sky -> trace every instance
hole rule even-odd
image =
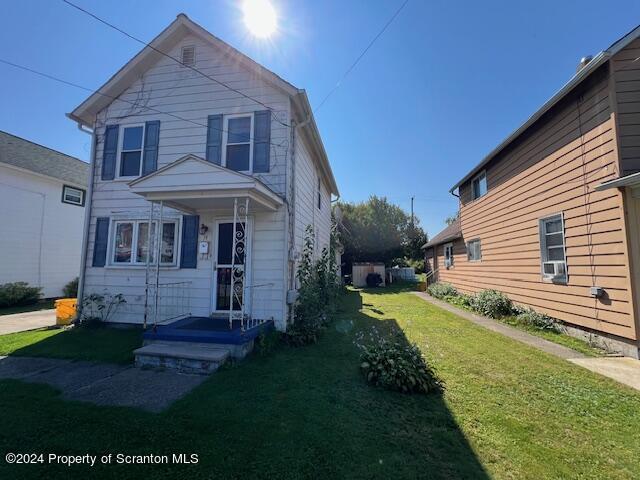
[[[315,114],[343,201],[364,201],[371,195],[385,196],[408,211],[411,197],[415,197],[415,213],[431,237],[444,227],[444,219],[457,211],[457,199],[448,193],[450,188],[570,79],[581,56],[598,53],[640,23],[640,1],[594,1],[441,1],[411,0],[326,103]],[[267,41],[254,38],[245,28],[238,0],[140,0],[132,1],[74,0],[77,4],[144,40],[150,41],[182,11],[217,36],[308,93],[313,108],[318,105],[404,0],[272,0],[278,14],[278,33]],[[57,0],[0,0],[0,57],[93,89],[97,88],[141,49],[141,45]],[[88,92],[59,84],[0,63],[0,129],[88,161],[91,138],[64,116],[85,99]]]

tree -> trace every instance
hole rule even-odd
[[[446,225],[450,225],[456,221],[459,217],[459,212],[458,210],[455,214],[445,218],[445,221]]]
[[[370,261],[383,262],[388,266],[395,264],[406,265],[423,259],[422,245],[428,240],[417,219],[412,222],[411,216],[398,206],[389,202],[385,197],[371,196],[366,202],[356,203],[339,203],[339,207],[342,212],[342,219],[340,228],[340,240],[344,247],[343,260],[346,264],[349,272],[353,262],[365,262]]]

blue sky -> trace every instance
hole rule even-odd
[[[410,196],[416,196],[415,212],[431,236],[443,228],[443,219],[457,209],[457,200],[447,193],[450,187],[570,78],[580,57],[601,51],[640,22],[640,1],[612,1],[605,9],[602,2],[542,0],[534,2],[495,1],[465,2],[412,0],[316,116],[344,201],[364,200],[371,194],[384,195],[408,210]],[[348,1],[274,0],[280,19],[280,34],[267,42],[256,42],[244,28],[238,2],[228,0],[186,1],[153,0],[121,1],[74,0],[79,4],[144,40],[150,40],[182,11],[202,26],[299,87],[306,88],[313,106],[320,102],[403,0],[360,0]],[[3,27],[0,31],[0,58],[23,64],[95,89],[141,49],[140,45],[57,0],[2,0]],[[90,137],[78,131],[75,124],[64,116],[86,97],[86,92],[51,82],[0,64],[0,129],[88,160]]]

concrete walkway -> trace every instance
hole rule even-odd
[[[36,329],[53,326],[56,324],[55,309],[49,309],[47,310],[43,310],[5,315],[0,316],[0,335]]]
[[[599,357],[590,357],[567,347],[560,345],[489,318],[478,315],[458,308],[450,304],[432,297],[424,292],[411,292],[428,302],[474,323],[555,356],[566,360],[636,389],[640,391],[640,361],[629,358]]]
[[[200,375],[188,375],[167,371],[148,370],[127,366],[101,363],[45,358],[17,357],[0,357],[0,379],[15,379],[27,382],[47,384],[61,391],[63,399],[89,402],[100,405],[135,407],[155,412],[161,411],[202,383],[208,377]]]

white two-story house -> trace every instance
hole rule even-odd
[[[201,319],[232,316],[247,321],[273,320],[277,329],[286,329],[295,297],[296,273],[306,227],[313,226],[317,255],[330,241],[332,196],[339,192],[304,89],[298,89],[197,25],[182,14],[93,94],[67,116],[93,135],[90,182],[87,192],[84,253],[79,296],[95,293],[123,294],[126,301],[109,320],[124,323],[161,323],[186,315]]]

